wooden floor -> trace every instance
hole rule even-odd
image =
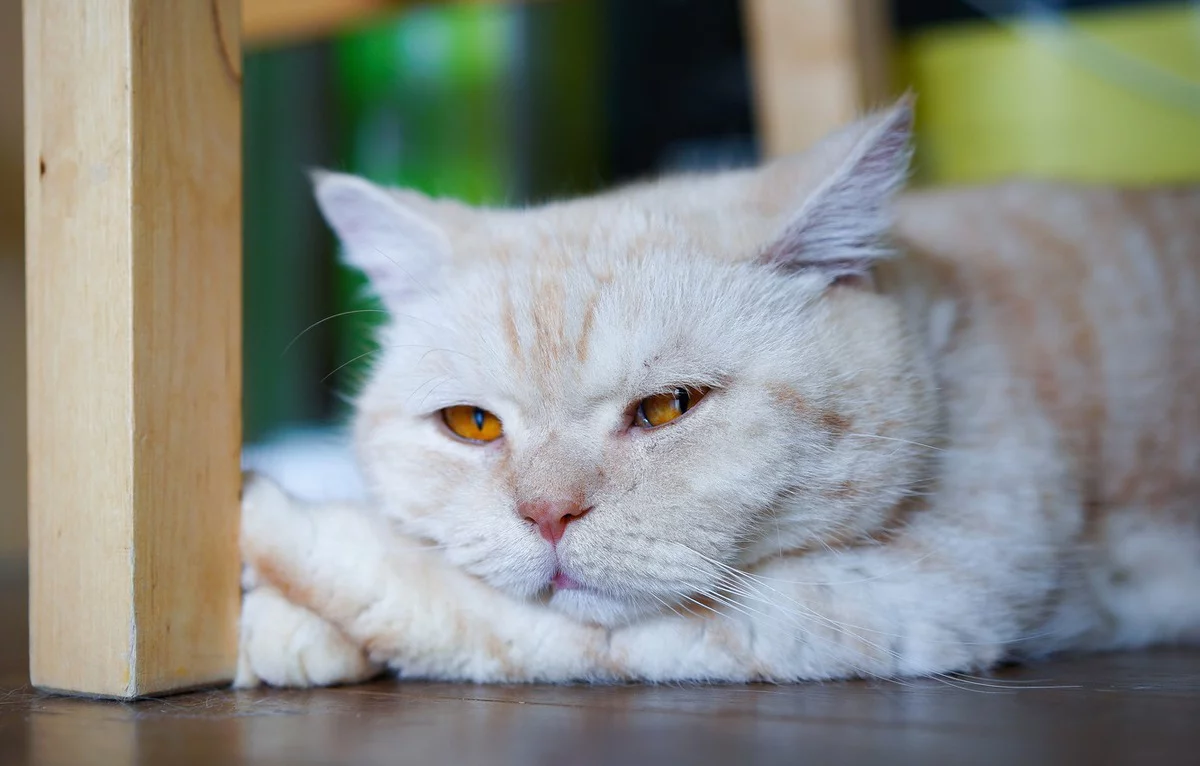
[[[24,583],[9,570],[0,590],[0,764],[214,764],[505,764],[569,766],[592,764],[925,764],[1200,764],[1200,650],[1082,658],[1005,671],[988,680],[897,684],[877,683],[700,688],[634,687],[600,688],[488,687],[382,682],[356,687],[308,692],[203,692],[125,704],[44,695],[27,687]]]

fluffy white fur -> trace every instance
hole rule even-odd
[[[790,680],[930,674],[984,668],[1003,658],[1067,648],[1134,645],[1199,636],[1200,530],[1196,511],[1141,520],[1120,545],[1088,536],[1087,499],[1077,456],[1063,446],[1062,426],[987,320],[894,248],[894,196],[907,171],[910,106],[905,102],[835,134],[807,154],[749,171],[670,179],[528,210],[475,210],[331,173],[316,177],[317,199],[353,263],[368,274],[394,317],[358,408],[354,440],[372,500],[361,503],[305,503],[259,477],[246,486],[242,545],[247,564],[240,684],[311,685],[359,680],[387,667],[403,676],[488,681],[652,680]],[[630,426],[639,399],[682,386],[711,387],[711,393],[680,419],[650,431]],[[518,511],[520,502],[566,498],[590,508],[552,547]],[[482,446],[450,436],[438,412],[461,403],[483,407],[503,420],[504,438]],[[558,590],[550,582],[563,571],[584,587]]]

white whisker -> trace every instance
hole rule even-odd
[[[303,336],[310,331],[324,323],[334,319],[346,316],[367,313],[377,313],[388,314],[387,310],[379,309],[357,309],[344,311],[328,316],[313,323],[300,332],[288,343],[280,354],[280,357],[284,356],[297,341]]]
[[[889,441],[916,446],[939,452],[945,452],[944,448],[939,447],[910,440],[876,434],[870,434],[851,432],[844,435],[848,437],[853,437]]]

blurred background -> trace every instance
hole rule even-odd
[[[372,354],[371,331],[377,321],[357,276],[338,267],[336,246],[316,214],[304,171],[318,165],[476,203],[516,204],[587,192],[629,179],[672,170],[739,166],[809,141],[803,130],[791,147],[763,127],[762,50],[768,37],[776,54],[790,55],[790,29],[755,29],[767,0],[544,0],[530,3],[446,3],[381,10],[369,19],[314,40],[299,34],[261,41],[247,52],[244,69],[245,440],[255,445],[297,432],[319,435],[341,423]],[[895,0],[877,3],[881,28],[858,50],[874,80],[854,98],[875,106],[911,87],[918,95],[916,177],[917,184],[976,183],[1017,175],[1135,184],[1200,181],[1200,2],[1127,0]],[[0,264],[0,555],[20,554],[25,542],[21,105],[19,0],[0,0]],[[811,0],[773,0],[799,19],[795,47],[803,54],[822,44],[801,24]],[[807,82],[773,84],[796,93],[795,119],[805,116]]]

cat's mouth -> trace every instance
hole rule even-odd
[[[579,590],[585,587],[562,570],[558,569],[551,579],[551,585],[557,590]]]

